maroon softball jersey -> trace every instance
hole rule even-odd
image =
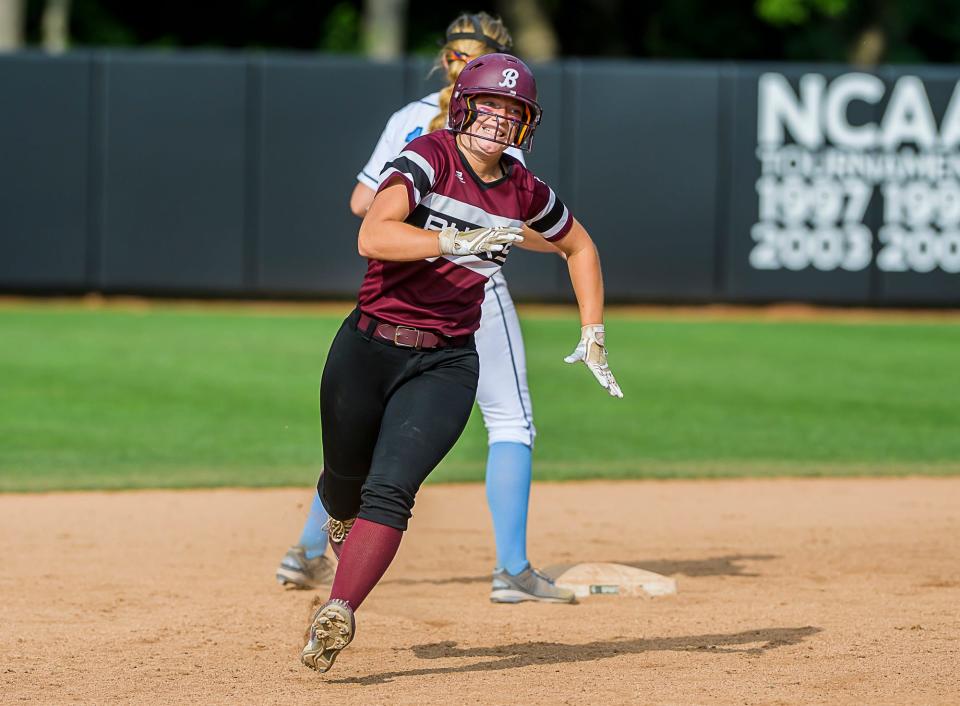
[[[558,241],[568,233],[573,223],[572,215],[549,187],[508,154],[501,157],[506,174],[495,182],[483,183],[456,146],[456,133],[442,130],[414,139],[381,173],[381,190],[394,181],[397,174],[407,190],[410,212],[405,222],[418,227],[437,231],[452,225],[461,230],[483,227],[527,225],[550,241]],[[485,282],[504,265],[509,249],[507,245],[502,252],[463,256],[445,255],[412,262],[391,262],[369,259],[367,272],[359,293],[359,308],[369,315],[386,322],[434,331],[446,336],[463,336],[474,332],[479,326]]]

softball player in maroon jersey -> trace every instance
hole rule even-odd
[[[456,84],[450,106],[449,128],[413,140],[388,166],[358,237],[359,252],[370,260],[355,310],[345,321],[330,348],[321,379],[321,411],[324,463],[317,490],[330,519],[330,541],[340,560],[328,601],[317,609],[308,628],[301,662],[319,671],[326,671],[355,634],[354,612],[383,575],[396,554],[420,485],[454,444],[466,425],[475,396],[479,369],[473,335],[478,327],[486,280],[500,269],[512,243],[522,240],[521,231],[529,227],[565,252],[582,322],[580,341],[570,358],[583,361],[611,396],[623,396],[607,364],[603,323],[603,289],[599,258],[591,238],[549,187],[503,151],[510,145],[528,149],[541,116],[533,74],[519,59],[499,52],[474,59],[465,67]]]
[[[492,576],[490,600],[496,603],[516,603],[527,601],[570,603],[576,599],[572,591],[556,586],[550,579],[535,569],[527,557],[527,524],[533,468],[533,453],[536,430],[526,371],[525,347],[520,322],[503,271],[498,271],[485,282],[480,326],[474,336],[480,363],[477,400],[488,434],[488,452],[485,477],[486,493],[494,531],[496,562]],[[361,170],[350,199],[351,211],[364,218],[379,185],[381,170],[415,138],[446,127],[453,90],[462,69],[474,58],[493,53],[509,53],[513,38],[501,20],[483,12],[460,15],[449,24],[437,66],[448,78],[448,87],[406,105],[391,116],[366,165]],[[297,544],[288,549],[275,573],[281,585],[308,588],[332,582],[335,565],[325,554],[328,543],[327,515],[316,491]],[[556,253],[558,249],[528,234],[521,247]],[[522,150],[511,146],[505,152],[525,164]]]

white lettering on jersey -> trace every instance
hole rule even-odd
[[[510,68],[502,70],[502,74],[505,79],[497,85],[508,88],[515,88],[519,74],[517,70]]]
[[[430,214],[427,219],[424,225],[424,229],[428,230],[439,231],[450,226],[454,226],[459,232],[465,229],[452,220],[447,220],[434,214]]]

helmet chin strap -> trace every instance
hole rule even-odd
[[[460,134],[464,140],[460,143],[465,145],[469,141],[471,145],[475,145],[480,142],[496,145],[505,149],[510,146],[510,144],[470,131],[460,133]],[[486,154],[486,152],[481,149],[480,151]]]

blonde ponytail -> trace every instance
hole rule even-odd
[[[428,131],[432,132],[444,128],[447,124],[449,107],[454,85],[463,69],[469,61],[480,56],[497,51],[499,46],[507,50],[512,47],[512,37],[502,21],[484,12],[474,14],[461,14],[448,27],[446,33],[447,41],[440,52],[435,68],[446,71],[447,85],[439,94],[438,114],[429,122]],[[456,34],[482,34],[484,38],[452,38]]]

